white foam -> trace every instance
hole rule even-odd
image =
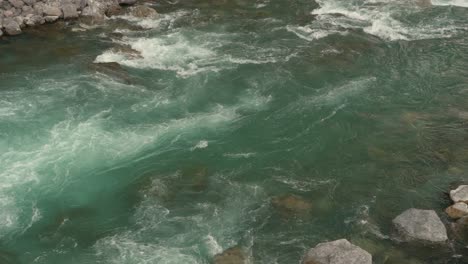
[[[453,6],[468,7],[468,0],[431,0],[432,5],[445,6]]]
[[[204,140],[202,140],[198,142],[195,146],[191,148],[191,151],[194,151],[196,149],[202,149],[207,148],[209,144],[208,141]]]

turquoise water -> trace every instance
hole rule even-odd
[[[391,219],[409,207],[435,209],[449,226],[442,210],[450,204],[445,194],[455,184],[466,181],[468,166],[468,3],[464,0],[402,1],[356,0],[299,0],[229,1],[184,0],[149,2],[161,15],[158,19],[140,19],[127,16],[111,19],[102,26],[85,30],[78,21],[45,26],[0,42],[0,263],[84,264],[89,263],[143,264],[150,263],[211,263],[213,256],[238,244],[246,250],[252,263],[299,263],[305,250],[320,242],[344,237],[374,253],[374,263],[468,263],[466,243],[452,238],[448,246],[440,248],[402,245],[392,240]],[[312,206],[304,212],[284,211],[272,204],[272,198],[295,194]],[[98,62],[117,62],[122,66],[109,70],[99,70]],[[123,44],[130,45],[137,55],[114,49]]]

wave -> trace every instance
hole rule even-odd
[[[347,34],[353,30],[362,30],[366,33],[388,41],[405,40],[415,40],[437,38],[446,38],[451,37],[461,29],[453,24],[455,23],[446,17],[434,17],[429,21],[408,22],[407,17],[422,12],[428,5],[421,4],[417,1],[389,1],[368,0],[352,1],[330,0],[318,0],[319,7],[311,12],[317,17],[309,25],[303,26],[288,25],[287,30],[306,40],[310,41],[318,39],[334,34]],[[444,1],[451,4],[458,4],[458,0]],[[435,0],[436,4],[444,3],[443,0]]]
[[[431,0],[432,5],[445,6],[455,6],[464,7],[468,7],[468,1],[464,0]]]

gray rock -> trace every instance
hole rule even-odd
[[[32,7],[36,2],[36,0],[22,0],[25,4]]]
[[[44,17],[37,15],[32,15],[32,14],[25,17],[25,23],[26,25],[31,27],[37,25],[44,24],[45,22],[45,21]]]
[[[129,5],[133,5],[138,1],[136,0],[118,0],[119,5],[124,5],[122,6]]]
[[[444,242],[448,239],[447,234],[446,228],[436,213],[432,210],[424,210],[412,208],[407,210],[398,216],[393,220],[393,223],[400,235],[402,240],[407,242],[412,241],[417,241],[435,243],[439,243]]]
[[[61,9],[55,6],[45,6],[43,10],[43,12],[45,16],[55,16],[60,17],[62,16],[62,12]]]
[[[8,0],[12,6],[15,6],[13,7],[21,9],[23,7],[24,3],[23,1],[19,0]]]
[[[6,33],[9,35],[17,35],[21,33],[22,32],[19,24],[14,19],[8,18],[10,19],[5,20],[3,25]]]
[[[130,14],[136,17],[143,18],[157,18],[159,15],[155,9],[145,6],[134,6],[136,7],[132,7],[130,11]]]
[[[6,10],[3,14],[3,15],[5,18],[9,18],[14,16],[14,12],[10,10]]]
[[[44,19],[47,23],[51,23],[57,21],[59,17],[60,16],[45,16]]]
[[[468,185],[460,185],[457,189],[453,190],[450,191],[450,196],[452,200],[454,203],[461,202],[468,202]]]
[[[17,23],[20,27],[20,28],[24,28],[26,26],[24,22],[24,17],[20,16],[17,16],[13,18]]]
[[[357,246],[352,244],[346,239],[341,239],[331,242],[321,243],[307,252],[303,260],[302,264],[372,264],[372,256],[368,252]]]
[[[77,6],[76,6],[72,4],[65,4],[62,8],[63,15],[64,19],[69,19],[78,18]]]
[[[30,6],[24,5],[22,8],[22,15],[25,16],[29,14],[33,14],[34,13],[34,9]]]

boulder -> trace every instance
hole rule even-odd
[[[109,17],[121,14],[122,8],[118,5],[113,5],[109,6],[105,13],[105,15]]]
[[[25,4],[29,6],[33,6],[36,2],[36,0],[22,0]]]
[[[34,9],[31,6],[25,5],[22,8],[22,15],[25,16],[29,14],[33,14],[34,13]]]
[[[43,12],[45,16],[55,16],[60,17],[62,16],[62,12],[60,8],[55,6],[44,6]]]
[[[143,18],[154,18],[158,17],[158,13],[154,9],[147,6],[140,5],[142,6],[136,6],[131,8],[130,10],[130,14],[136,17]]]
[[[6,10],[3,14],[3,15],[5,18],[9,18],[14,16],[14,12],[10,10]]]
[[[60,16],[45,16],[44,19],[47,23],[51,23],[57,21],[59,17]]]
[[[27,25],[24,22],[24,17],[20,16],[17,16],[13,18],[20,27],[21,28],[23,28]]]
[[[138,0],[118,0],[119,5],[126,6],[130,5],[134,5],[137,1]]]
[[[424,210],[412,208],[402,213],[393,220],[393,224],[400,235],[402,240],[407,242],[412,241],[417,241],[435,243],[440,243],[445,242],[448,238],[446,228],[434,210]]]
[[[66,4],[62,6],[63,18],[66,19],[71,19],[78,18],[78,15],[77,6],[76,6],[72,4]]]
[[[16,8],[21,9],[23,7],[24,3],[23,1],[19,0],[8,0],[11,5]]]
[[[459,187],[454,190],[451,190],[450,192],[450,196],[453,202],[455,203],[459,202],[463,202],[467,203],[468,201],[468,185],[460,185]]]
[[[462,217],[468,215],[468,204],[467,204],[463,202],[458,202],[451,206],[446,209],[445,212],[453,219],[457,219]]]
[[[5,32],[9,35],[17,35],[21,33],[22,32],[19,24],[13,19],[6,19],[3,24]]]
[[[341,239],[331,242],[321,243],[316,246],[308,251],[304,257],[302,263],[305,264],[372,264],[372,256],[368,252],[357,246],[352,244],[346,239]]]
[[[214,264],[243,264],[247,263],[247,257],[245,253],[240,247],[236,246],[228,249],[214,257]]]

